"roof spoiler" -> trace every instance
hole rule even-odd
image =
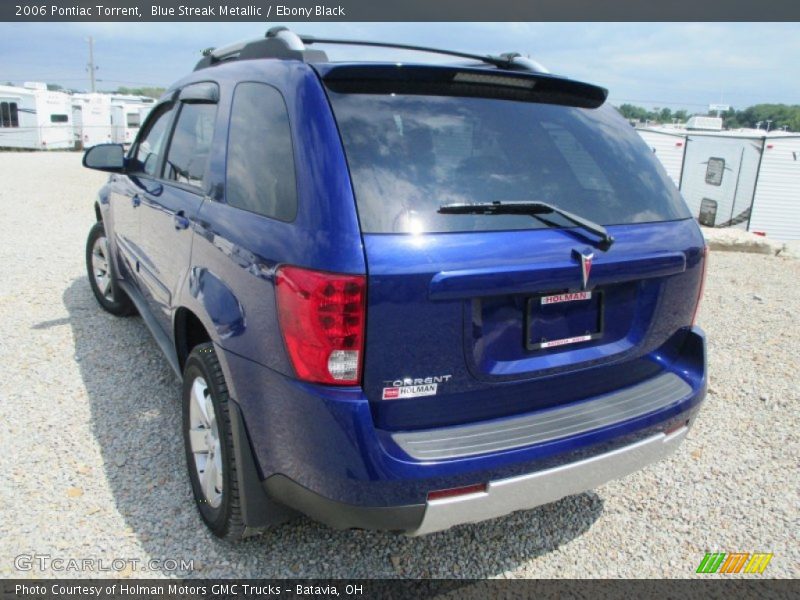
[[[543,103],[591,109],[601,106],[606,100],[608,91],[602,87],[548,74],[517,71],[489,72],[484,68],[431,65],[399,65],[391,63],[366,65],[360,64],[321,65],[317,68],[325,84],[331,91],[341,93],[434,95],[443,96],[469,96]]]

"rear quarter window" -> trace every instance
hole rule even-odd
[[[287,108],[280,92],[267,84],[246,82],[236,86],[232,105],[227,155],[226,180],[226,200],[229,205],[281,221],[294,221],[297,211],[297,201],[293,149]]]

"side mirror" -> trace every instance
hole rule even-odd
[[[111,172],[121,173],[124,169],[124,147],[120,144],[99,144],[90,148],[84,153],[83,160],[83,166],[92,169]]]

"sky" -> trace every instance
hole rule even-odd
[[[93,36],[99,90],[113,90],[119,87],[166,86],[191,71],[203,48],[261,36],[270,27],[281,24],[306,34],[426,45],[483,54],[515,51],[536,59],[552,72],[608,87],[610,102],[704,112],[709,103],[725,103],[739,109],[758,103],[800,104],[800,23],[314,23],[0,23],[0,82],[43,81],[81,90],[89,88],[87,36]],[[411,53],[351,47],[326,47],[332,60],[449,60]]]

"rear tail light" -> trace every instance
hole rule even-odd
[[[427,500],[434,500],[486,492],[487,488],[486,482],[481,484],[477,484],[455,488],[432,491],[428,493]]]
[[[705,286],[709,253],[709,248],[707,244],[703,250],[701,282],[700,284],[695,308],[692,320],[692,325],[695,326]]]
[[[304,381],[337,385],[354,385],[360,382],[363,357],[366,279],[362,276],[328,273],[287,266],[278,269],[276,280],[276,293],[279,321],[286,348],[297,376]]]
[[[686,420],[684,421],[680,421],[672,425],[664,430],[664,434],[668,436],[684,428],[688,427],[690,420]]]

